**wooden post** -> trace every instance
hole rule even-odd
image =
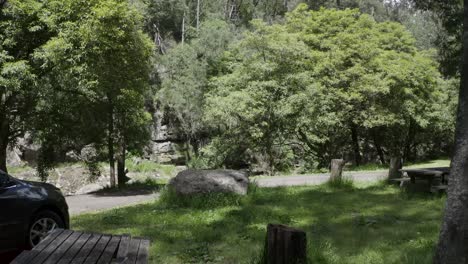
[[[345,162],[343,159],[332,159],[331,163],[331,167],[330,180],[332,181],[337,180],[341,180],[342,178],[342,173]]]
[[[301,264],[306,263],[307,255],[306,253],[307,245],[306,233],[304,231],[282,225],[272,224],[268,224],[264,256],[263,255],[262,264]]]
[[[399,171],[402,167],[401,157],[391,157],[390,160],[390,164],[388,177],[389,181],[391,179],[400,178],[401,176],[401,172]]]

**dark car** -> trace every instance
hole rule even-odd
[[[59,189],[50,184],[26,181],[17,179],[0,170],[0,253],[16,249],[28,249],[38,244],[48,233],[57,228],[69,228],[69,221],[68,207],[63,195]]]

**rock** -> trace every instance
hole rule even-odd
[[[169,186],[175,190],[179,194],[186,195],[190,194],[224,192],[225,193],[235,193],[243,195],[247,195],[249,180],[246,173],[233,170],[186,170],[176,174],[178,175],[169,182]]]
[[[17,148],[11,148],[13,149],[8,148],[7,151],[7,156],[6,161],[8,166],[13,166],[11,167],[19,166],[23,165],[23,163],[20,156],[21,156],[21,151]]]
[[[103,187],[103,186],[97,183],[90,183],[92,184],[88,184],[84,186],[83,186],[75,192],[75,195],[85,194],[98,191],[102,189]]]
[[[90,144],[91,145],[87,145],[81,149],[80,156],[81,160],[85,161],[86,162],[92,162],[96,160],[98,155],[96,148],[95,149],[94,145]]]

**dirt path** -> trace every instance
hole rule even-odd
[[[159,193],[157,193],[153,190],[130,190],[132,191],[112,192],[101,192],[89,194],[69,196],[65,197],[69,207],[69,212],[71,216],[76,215],[84,213],[105,210],[113,208],[131,205],[140,203],[153,201],[159,197]]]
[[[259,178],[255,179],[255,180],[259,186],[264,187],[292,186],[305,185],[316,185],[325,183],[329,178],[329,173],[325,174],[314,174],[308,175],[286,176],[277,176],[265,178]],[[387,176],[388,172],[386,171],[377,171],[367,172],[344,172],[344,177],[352,178],[356,182],[375,182],[383,179]]]

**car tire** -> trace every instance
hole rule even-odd
[[[35,246],[46,237],[49,233],[58,228],[65,228],[65,225],[61,217],[56,213],[52,211],[48,210],[44,210],[39,212],[34,215],[33,219],[29,225],[26,240],[28,247],[31,248]]]

